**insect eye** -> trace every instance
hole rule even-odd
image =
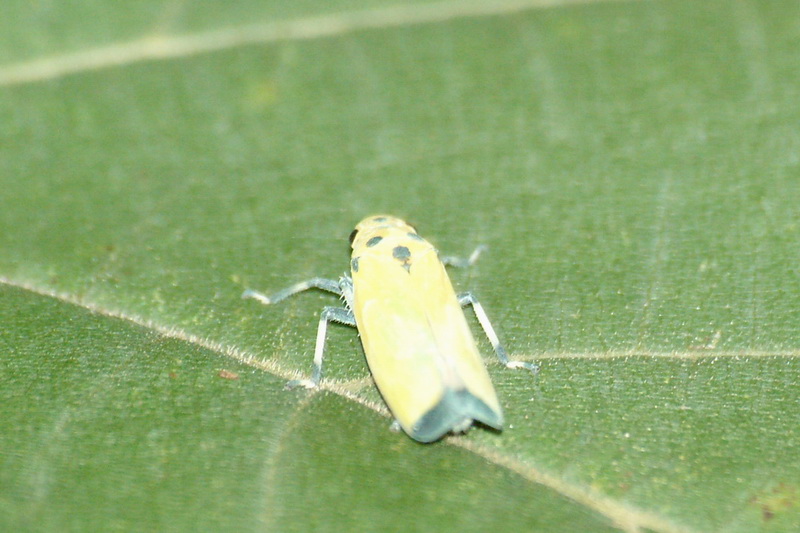
[[[358,233],[358,229],[355,229],[350,233],[349,238],[349,243],[352,245]]]

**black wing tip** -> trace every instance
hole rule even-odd
[[[458,433],[466,431],[474,421],[478,422],[497,431],[502,431],[503,425],[503,417],[501,412],[492,409],[483,401],[464,388],[457,390],[447,389],[438,404],[421,417],[413,427],[410,436],[417,441],[425,443],[437,441],[450,432]]]

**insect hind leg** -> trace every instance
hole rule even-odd
[[[539,368],[537,364],[521,361],[513,361],[509,360],[507,353],[501,344],[483,308],[483,307],[474,295],[470,292],[466,292],[458,295],[459,304],[463,307],[468,305],[472,305],[473,310],[484,332],[491,343],[496,354],[501,363],[508,368],[524,368],[534,373],[538,372]]]
[[[290,381],[286,384],[286,388],[293,388],[300,386],[307,388],[315,388],[319,385],[322,375],[322,365],[327,334],[327,329],[328,323],[332,321],[355,327],[356,325],[354,315],[350,309],[335,307],[325,307],[321,313],[318,327],[311,379],[297,380]]]

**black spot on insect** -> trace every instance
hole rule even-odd
[[[359,257],[358,257],[351,259],[351,268],[353,272],[358,272],[359,268]]]
[[[358,233],[358,229],[355,229],[350,233],[349,238],[349,243],[352,245]]]
[[[425,240],[417,234],[412,232],[408,232],[407,235],[410,239],[411,238],[415,240],[422,241]]]
[[[380,216],[378,217],[373,218],[374,223],[375,222],[384,222],[388,219],[385,217]]]
[[[372,247],[378,244],[383,238],[382,236],[376,236],[369,239],[366,244],[367,247]]]
[[[408,272],[410,272],[411,264],[410,260],[411,256],[411,252],[407,247],[403,246],[396,246],[393,250],[393,257],[397,260],[401,262],[403,267]]]
[[[396,246],[393,250],[393,256],[396,260],[404,261],[408,260],[411,256],[411,252],[407,247],[403,246]]]

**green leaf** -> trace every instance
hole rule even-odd
[[[166,530],[309,530],[792,531],[800,530],[800,313],[800,6],[795,2],[556,2],[368,2],[238,3],[35,4],[10,1],[0,33],[0,531]],[[486,357],[508,421],[502,434],[481,429],[423,446],[388,428],[390,419],[369,377],[355,330],[331,327],[323,391],[283,390],[286,380],[309,372],[319,310],[336,298],[309,292],[267,308],[239,298],[245,287],[271,292],[312,276],[337,277],[348,267],[347,236],[357,220],[380,211],[410,219],[443,253],[466,255],[480,243],[490,247],[473,268],[452,273],[456,286],[478,294],[510,354],[541,364],[538,376],[508,370]]]

